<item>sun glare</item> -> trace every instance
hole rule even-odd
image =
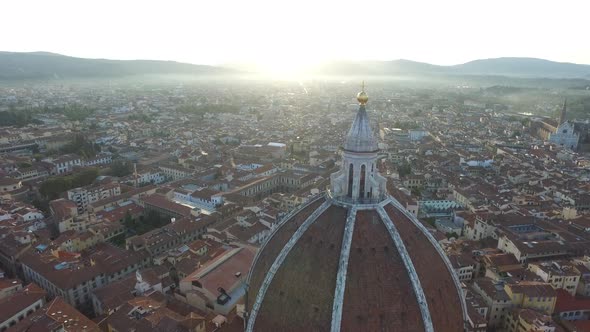
[[[308,60],[304,60],[295,56],[291,57],[277,57],[260,62],[257,65],[263,73],[273,78],[285,78],[289,79],[293,78],[297,78],[309,71],[311,67],[316,63]]]

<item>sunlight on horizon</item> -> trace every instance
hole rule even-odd
[[[535,57],[564,62],[590,63],[590,46],[581,41],[590,4],[583,1],[568,1],[567,5],[544,1],[513,1],[503,0],[491,2],[422,0],[398,2],[368,1],[363,2],[331,1],[314,2],[310,0],[284,2],[253,0],[248,2],[225,0],[211,2],[159,1],[118,1],[25,0],[6,2],[3,6],[4,13],[12,13],[0,19],[0,30],[5,32],[1,46],[3,51],[44,51],[89,58],[170,60],[200,64],[221,65],[231,63],[254,64],[271,74],[291,75],[327,60],[386,60],[405,59],[442,65],[453,65],[477,59],[500,57]]]

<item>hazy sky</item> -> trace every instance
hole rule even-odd
[[[262,62],[272,69],[291,68],[328,59],[364,59],[387,60],[402,58],[439,64],[456,64],[479,58],[507,56],[526,56],[590,64],[590,36],[589,29],[590,1],[586,0],[470,0],[466,1],[438,0],[373,1],[319,0],[181,0],[152,1],[110,0],[2,0],[0,4],[0,51],[47,51],[82,57],[122,59],[158,59],[207,64],[234,62]]]

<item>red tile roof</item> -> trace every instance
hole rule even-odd
[[[65,261],[54,257],[49,249],[40,254],[31,248],[21,257],[22,264],[27,266],[38,273],[59,288],[66,290],[78,285],[95,277],[103,273],[108,274],[118,272],[129,266],[139,263],[147,257],[148,253],[144,251],[138,252],[130,252],[106,243],[99,243],[93,248],[82,253],[81,259],[68,264],[65,268],[58,269],[56,266]]]
[[[179,204],[169,200],[163,195],[159,194],[154,194],[149,196],[142,198],[145,204],[149,204],[149,205],[179,214],[179,215],[187,217],[191,215],[192,208]]]
[[[241,279],[235,276],[237,272],[246,277],[248,273],[255,255],[255,252],[250,248],[239,248],[237,253],[233,255],[228,259],[221,262],[217,260],[211,261],[202,266],[200,270],[206,269],[211,266],[218,264],[216,267],[198,278],[203,287],[214,294],[218,293],[217,289],[221,287],[228,291],[232,290],[239,283],[241,283]]]
[[[102,219],[106,220],[110,222],[118,222],[124,219],[128,212],[132,216],[136,216],[142,213],[144,209],[140,206],[134,203],[122,206],[121,206],[109,211],[103,210],[96,213],[97,219]]]
[[[62,326],[64,331],[89,332],[101,332],[96,324],[67,303],[60,297],[56,297],[44,307],[6,331],[9,332],[36,332],[57,330]]]
[[[576,328],[577,330],[575,331],[584,332],[590,332],[590,320],[580,320],[582,321],[577,321],[571,322]]]
[[[572,311],[590,311],[590,299],[586,298],[576,297],[573,296],[563,289],[556,289],[557,299],[554,312],[557,313]]]
[[[50,207],[54,214],[58,219],[62,219],[67,218],[71,216],[73,211],[76,211],[77,207],[73,201],[61,198],[61,199],[54,200],[49,203]]]
[[[0,323],[4,322],[27,308],[36,302],[44,299],[47,294],[45,290],[33,283],[31,283],[22,289],[4,299],[0,300]]]
[[[9,288],[13,288],[13,287],[22,285],[21,281],[18,279],[14,279],[0,278],[0,290],[8,289]]]

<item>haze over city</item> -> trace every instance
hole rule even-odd
[[[590,47],[587,42],[589,5],[584,1],[263,1],[14,0],[0,4],[0,332],[153,332],[590,332]]]

